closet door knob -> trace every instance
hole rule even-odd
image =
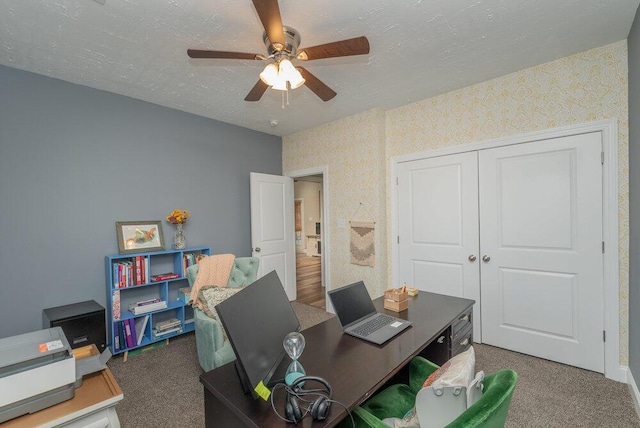
[[[476,256],[474,255],[470,255],[468,258],[468,259],[470,262],[474,262],[476,260]]]
[[[485,255],[482,258],[482,260],[485,262],[489,262],[491,258],[489,257],[491,256]]]
[[[260,247],[256,247],[254,251],[259,253],[261,251]]]

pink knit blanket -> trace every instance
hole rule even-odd
[[[202,310],[201,303],[198,298],[199,289],[206,285],[213,285],[219,287],[227,287],[228,282],[235,258],[234,254],[223,254],[219,255],[214,255],[206,257],[200,261],[197,276],[192,288],[190,296],[190,303],[195,307]]]

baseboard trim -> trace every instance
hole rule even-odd
[[[635,410],[640,418],[640,392],[631,371],[628,367],[624,366],[620,368],[622,373],[623,370],[625,373],[626,381],[628,385],[633,399]]]

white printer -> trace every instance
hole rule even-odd
[[[112,355],[108,349],[100,355],[76,361],[61,326],[11,337],[0,339],[0,423],[28,413],[32,413],[74,397],[76,387],[80,386],[84,375],[106,368],[106,363]]]

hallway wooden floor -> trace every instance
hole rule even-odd
[[[326,309],[325,290],[322,286],[321,281],[321,257],[311,257],[304,254],[296,254],[296,268],[297,302],[302,303],[321,308]]]

